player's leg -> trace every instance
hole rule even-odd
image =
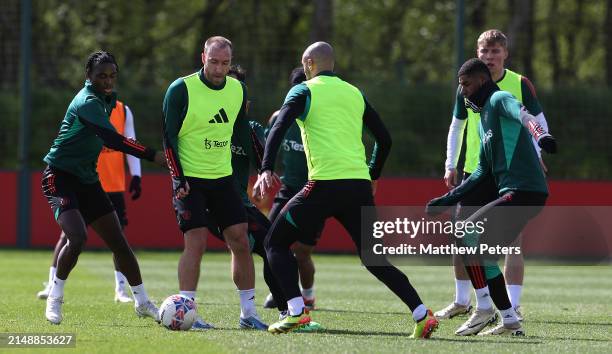
[[[281,312],[287,310],[287,304],[281,289],[271,270],[266,254],[264,244],[265,238],[272,225],[270,221],[255,207],[248,207],[247,209],[249,240],[252,244],[252,252],[262,257],[263,263],[263,271],[264,279],[269,288],[271,294],[273,295],[274,299],[279,299],[276,308]]]
[[[408,280],[407,276],[385,259],[379,259],[376,265],[368,264],[373,257],[373,240],[370,236],[362,239],[361,234],[362,218],[361,207],[374,206],[371,186],[371,182],[366,180],[347,180],[334,182],[337,193],[329,198],[337,203],[334,216],[343,226],[347,231],[355,244],[359,255],[367,270],[386,286],[408,306],[416,324],[413,334],[413,338],[428,338],[438,325],[437,321],[423,303],[416,290]],[[372,221],[364,220],[362,225],[373,225],[375,216],[371,215]]]
[[[255,305],[255,282],[254,265],[247,232],[248,228],[246,212],[242,201],[234,185],[233,175],[214,180],[207,187],[205,194],[211,215],[215,218],[222,232],[231,254],[231,265],[232,277],[240,299],[240,318],[258,317]]]
[[[42,299],[47,299],[48,296],[51,289],[56,272],[57,266],[57,260],[60,252],[66,243],[67,239],[64,232],[62,231],[58,240],[54,248],[52,263],[49,269],[49,273],[48,280],[45,285],[45,288],[37,293],[37,298]]]
[[[515,310],[520,321],[523,321],[523,316],[520,310],[520,302],[523,288],[524,268],[524,258],[522,252],[518,254],[509,254],[505,256],[504,274],[506,281],[506,287],[511,303]],[[513,247],[521,247],[522,243],[522,234],[510,245]]]
[[[117,263],[113,257],[114,266],[115,288],[115,295],[114,300],[117,302],[127,303],[132,301],[125,288],[127,281],[126,277],[120,271]],[[126,207],[124,193],[120,192],[107,193],[107,194],[114,208],[120,223],[124,230],[128,223],[126,212]]]
[[[275,197],[272,205],[268,214],[268,218],[271,223],[275,221],[282,209],[287,203],[296,193],[291,190],[290,188],[283,184],[280,189],[277,193]],[[272,293],[269,293],[264,301],[263,307],[271,309],[276,308],[279,304],[280,300],[277,302]]]
[[[547,199],[545,194],[516,191],[507,193],[480,209],[466,220],[474,222],[486,220],[487,226],[482,236],[489,246],[507,246],[515,240],[529,220],[538,214]],[[489,288],[491,297],[501,315],[502,321],[497,327],[481,333],[485,335],[498,335],[502,334],[519,335],[524,335],[524,331],[521,326],[515,311],[511,304],[506,291],[504,277],[497,263],[497,255],[491,256],[485,254],[480,256],[481,262],[485,272],[486,281]]]
[[[48,166],[43,173],[42,185],[43,195],[47,198],[55,218],[66,237],[67,241],[58,253],[57,268],[47,300],[45,316],[51,323],[58,324],[63,320],[61,308],[63,301],[65,283],[71,270],[76,264],[87,237],[87,231],[85,222],[79,210],[79,201],[77,195],[80,183],[76,177]]]
[[[310,323],[310,317],[306,311],[304,301],[299,286],[298,267],[296,259],[290,247],[296,241],[312,245],[316,236],[316,226],[323,222],[329,214],[329,203],[326,202],[328,195],[326,188],[319,188],[320,182],[309,181],[303,189],[288,202],[274,222],[267,236],[264,244],[269,262],[273,273],[280,285],[287,302],[289,315],[280,321],[272,324],[268,330],[272,333],[283,333],[297,329]]]
[[[59,324],[62,320],[61,306],[63,302],[64,292],[64,287],[70,272],[75,266],[86,241],[87,235],[87,230],[82,217],[78,209],[70,209],[60,214],[58,218],[58,223],[67,236],[67,242],[62,249],[58,257],[57,270],[47,301],[46,312],[46,318],[52,323]]]
[[[202,181],[194,178],[188,178],[190,189],[190,193],[185,197],[181,199],[173,197],[173,203],[180,230],[183,232],[183,250],[180,256],[178,266],[178,276],[179,290],[180,294],[184,295],[196,301],[196,292],[200,275],[200,268],[201,260],[206,248],[208,231],[207,227],[210,221],[206,216],[204,212],[207,208],[202,192]],[[205,321],[199,315],[191,328],[201,330],[213,328],[213,326]]]
[[[262,257],[263,263],[263,276],[267,286],[274,299],[278,299],[277,308],[280,316],[286,315],[287,311],[287,304],[284,298],[282,291],[278,282],[272,273],[265,251],[264,244],[265,237],[271,226],[270,221],[254,206],[246,207],[248,223],[248,235],[249,243],[252,253],[256,254]],[[240,318],[239,324],[241,328],[267,330],[268,326],[257,317],[252,316],[247,318]]]
[[[138,316],[145,317],[151,317],[158,321],[158,312],[156,307],[149,299],[143,283],[138,262],[123,233],[122,228],[116,213],[110,200],[99,183],[88,185],[79,196],[79,202],[82,206],[83,216],[85,220],[96,232],[109,248],[113,254],[114,259],[120,270],[126,277],[134,296],[135,304],[135,310]]]
[[[315,267],[312,258],[312,253],[314,249],[315,245],[308,245],[297,241],[292,248],[297,261],[300,280],[302,290],[301,291],[306,306],[309,311],[315,309],[314,279],[315,271]]]

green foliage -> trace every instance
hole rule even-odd
[[[291,69],[300,64],[303,48],[312,41],[314,2],[262,0],[231,1],[161,0],[111,0],[85,1],[46,0],[33,2],[33,64],[32,149],[30,159],[34,167],[42,167],[41,159],[52,142],[71,97],[82,87],[86,57],[94,50],[105,49],[115,54],[120,66],[118,94],[135,112],[138,140],[154,147],[161,147],[161,106],[165,91],[171,82],[198,69],[201,63],[202,42],[211,35],[225,35],[234,42],[234,61],[246,68],[252,118],[265,123],[270,114],[279,107],[288,88],[287,77]],[[337,51],[336,71],[345,79],[358,85],[366,94],[390,128],[395,142],[385,175],[438,176],[442,173],[447,130],[452,112],[455,76],[455,1],[399,0],[368,1],[334,1],[331,41]],[[559,138],[561,151],[558,156],[546,158],[554,178],[612,178],[611,131],[605,119],[612,116],[608,103],[611,91],[604,88],[605,54],[603,20],[607,9],[604,1],[546,0],[534,2],[532,19],[534,43],[529,56],[522,55],[524,42],[517,43],[517,53],[510,53],[510,68],[522,72],[530,62],[534,70],[530,78],[536,85],[553,133]],[[481,0],[465,2],[465,54],[469,57],[474,55],[477,36],[485,29],[497,28],[507,31],[516,19],[512,17],[517,3],[528,3],[532,0],[500,2]],[[16,168],[19,107],[17,84],[7,87],[5,82],[0,93],[1,112],[6,129],[1,133],[0,146],[4,152],[0,160],[0,168]]]

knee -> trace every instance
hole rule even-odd
[[[298,263],[304,263],[309,262],[311,261],[312,247],[310,246],[305,245],[298,242],[299,243],[296,243],[293,249],[294,254]]]
[[[80,235],[73,235],[70,237],[68,239],[66,246],[69,251],[74,254],[80,254],[86,243],[87,238],[87,234],[82,234]]]
[[[247,235],[247,224],[240,224],[238,225],[234,225],[225,229],[223,233],[228,246],[233,252],[250,252],[249,242]]]
[[[183,253],[190,256],[201,257],[205,251],[207,242],[206,235],[206,229],[201,228],[203,229],[191,230],[184,234],[184,246]]]

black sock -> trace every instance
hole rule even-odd
[[[491,297],[497,309],[502,310],[506,310],[510,308],[511,304],[507,293],[504,279],[503,274],[499,274],[498,276],[492,279],[488,279],[487,282],[489,289]]]

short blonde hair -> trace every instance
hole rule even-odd
[[[495,29],[491,29],[484,32],[478,37],[477,44],[479,46],[486,46],[498,44],[507,50],[507,38],[504,33],[499,30]]]
[[[203,52],[205,52],[214,45],[218,45],[221,48],[229,47],[231,51],[232,45],[231,41],[226,38],[222,36],[214,36],[209,38],[205,41],[203,48]]]

